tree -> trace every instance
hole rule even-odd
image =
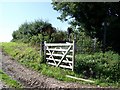
[[[48,34],[49,35],[49,39],[51,39],[52,32],[53,33],[57,32],[56,31],[56,28],[52,27],[52,24],[45,23],[41,29],[41,32],[45,34]]]
[[[42,33],[47,34],[45,35],[49,37],[50,40],[51,38],[52,33],[55,33],[56,31],[54,27],[52,26],[53,25],[45,21],[41,20],[37,20],[35,21],[30,23],[26,22],[20,25],[21,26],[17,29],[19,30],[14,31],[12,35],[13,36],[13,40],[11,41],[19,41],[17,40],[28,43],[29,42],[32,40],[35,40],[31,42],[36,42],[34,43],[39,42],[40,42],[41,38],[40,40],[41,35],[39,34],[44,34]],[[35,41],[36,40],[38,41]]]
[[[75,26],[83,27],[87,35],[91,36],[93,39],[93,37],[97,37],[99,41],[103,41],[104,31],[104,27],[103,23],[105,22],[109,25],[106,26],[106,44],[107,47],[111,47],[115,50],[119,52],[120,44],[118,40],[118,39],[120,36],[120,3],[102,3],[91,3],[75,2],[53,2],[52,4],[54,9],[60,12],[61,12],[61,16],[57,18],[63,21],[69,21],[69,23]]]

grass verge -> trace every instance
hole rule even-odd
[[[37,51],[33,48],[29,46],[26,44],[20,43],[10,42],[8,43],[2,43],[2,47],[5,53],[6,53],[11,56],[11,57],[27,67],[32,68],[32,69],[37,71],[43,74],[44,75],[55,78],[62,81],[71,82],[76,82],[84,84],[88,84],[97,85],[104,87],[110,86],[113,87],[120,87],[120,86],[119,82],[111,83],[103,81],[106,79],[102,80],[103,79],[94,79],[90,77],[89,79],[93,80],[96,82],[94,83],[89,83],[81,81],[80,81],[66,77],[66,75],[69,75],[74,76],[79,78],[80,77],[84,77],[83,74],[78,73],[80,74],[78,74],[75,72],[70,71],[72,70],[62,69],[58,67],[50,66],[43,63],[40,62],[42,62],[41,59],[41,58],[38,51]],[[84,56],[83,59],[85,58]]]
[[[18,82],[15,80],[14,80],[6,74],[1,70],[0,71],[0,76],[1,76],[0,80],[2,81],[7,85],[8,85],[9,88],[22,88],[22,85]]]

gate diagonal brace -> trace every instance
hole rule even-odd
[[[56,66],[58,67],[65,57],[70,50],[72,46],[69,46],[69,47],[62,57],[60,61]]]

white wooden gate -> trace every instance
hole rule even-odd
[[[44,42],[44,54],[46,61],[47,64],[57,66],[55,67],[60,67],[65,68],[72,69],[73,72],[74,68],[74,63],[75,55],[75,51],[74,47],[75,49],[74,45],[75,47],[75,43],[73,40],[73,43],[67,43],[69,42],[65,43],[48,43]]]

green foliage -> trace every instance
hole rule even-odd
[[[77,73],[81,73],[86,77],[91,77],[99,79],[101,79],[106,82],[119,82],[120,80],[120,56],[111,51],[106,52],[105,54],[101,53],[95,53],[92,55],[85,54],[81,54],[76,56],[75,68]]]
[[[95,52],[101,51],[100,47],[101,45],[101,44],[96,38],[96,42],[93,41],[93,38],[89,37],[91,36],[86,35],[86,34],[82,29],[80,30],[76,30],[74,31],[76,35],[76,43],[77,53],[79,54],[83,54],[83,53],[87,54],[87,53],[91,54]]]
[[[107,31],[106,36],[107,39],[106,44],[106,48],[108,47],[112,47],[113,49],[114,50],[120,53],[120,49],[119,51],[120,45],[119,41],[120,33],[120,12],[119,7],[120,9],[120,3],[110,3],[112,2],[106,3],[93,3],[75,2],[53,2],[52,4],[54,9],[60,12],[61,12],[61,16],[57,18],[63,21],[69,21],[72,26],[78,26],[80,28],[84,28],[84,30],[86,33],[88,35],[93,38],[93,37],[97,37],[99,41],[103,41],[104,32],[105,26]],[[103,25],[104,22],[107,22],[107,26]]]
[[[35,35],[31,37],[30,41],[28,42],[32,45],[37,46],[41,43],[39,42],[42,42],[42,35],[40,34],[37,35],[39,36],[35,36]]]
[[[30,23],[26,22],[23,24],[22,23],[18,30],[14,31],[12,35],[13,37],[12,41],[17,41],[26,43],[30,43],[34,45],[35,45],[41,42],[42,38],[42,34],[43,34],[49,37],[50,38],[51,38],[51,34],[55,32],[56,32],[54,27],[51,27],[53,26],[49,23],[45,21],[41,20],[37,20],[35,21]],[[44,40],[48,40],[50,39],[46,39]]]
[[[2,42],[0,42],[0,48],[2,48]]]
[[[10,77],[1,70],[0,71],[0,76],[2,76],[0,79],[2,81],[11,88],[22,88],[22,85],[18,82],[15,80],[11,79],[11,77]]]
[[[23,63],[27,66],[33,66],[31,67],[36,68],[39,66],[35,64],[37,64],[41,63],[40,55],[39,55],[38,51],[37,51],[34,49],[30,47],[26,44],[20,43],[11,42],[8,44],[9,43],[4,43],[2,44],[3,46],[4,51],[11,56],[12,56],[13,59],[17,59],[18,61]],[[30,64],[28,64],[24,63],[26,62]]]
[[[52,34],[52,41],[50,42],[57,42],[55,43],[60,42],[58,43],[63,42],[67,41],[67,32],[60,30],[59,29],[56,33]]]
[[[96,53],[92,55],[85,54],[81,54],[76,56],[75,67],[76,71],[74,72],[70,71],[72,70],[62,69],[58,67],[50,66],[46,64],[42,63],[39,62],[41,62],[39,54],[35,49],[28,46],[28,45],[21,43],[17,43],[11,42],[9,43],[3,43],[2,45],[3,49],[7,54],[11,55],[13,59],[18,60],[18,62],[19,62],[27,67],[32,68],[32,69],[37,71],[45,75],[56,78],[56,79],[68,82],[77,82],[81,83],[86,84],[85,82],[79,81],[69,78],[66,77],[66,75],[70,75],[78,77],[84,77],[84,76],[88,77],[90,75],[90,78],[95,79],[95,84],[98,85],[103,86],[107,86],[111,85],[112,86],[119,87],[120,79],[118,76],[120,75],[118,67],[120,62],[119,61],[120,56],[112,52],[107,52],[103,55],[102,53]],[[95,74],[95,78],[94,75],[91,73],[89,73],[89,71],[93,71]],[[100,78],[98,78],[99,76],[100,74]],[[86,73],[82,73],[85,72],[86,70]],[[90,74],[89,75],[85,75],[88,74]],[[111,82],[113,83],[110,83]]]
[[[22,42],[31,44],[33,46],[40,47],[40,44],[42,41],[44,37],[44,41],[49,42],[64,42],[68,41],[68,32],[60,30],[55,30],[50,23],[42,21],[43,20],[37,20],[37,21],[29,23],[27,23],[27,22],[21,25],[18,30],[13,32],[13,39],[12,41],[18,42]],[[78,29],[76,31],[74,27],[73,31],[70,36],[71,38],[71,42],[74,38],[74,33],[75,33],[77,37],[76,36],[77,52],[83,53],[86,52],[92,53],[91,52],[95,51],[93,49],[93,42],[92,38],[91,38],[85,34],[86,33],[82,31],[84,30]],[[97,47],[97,44],[96,45]]]

